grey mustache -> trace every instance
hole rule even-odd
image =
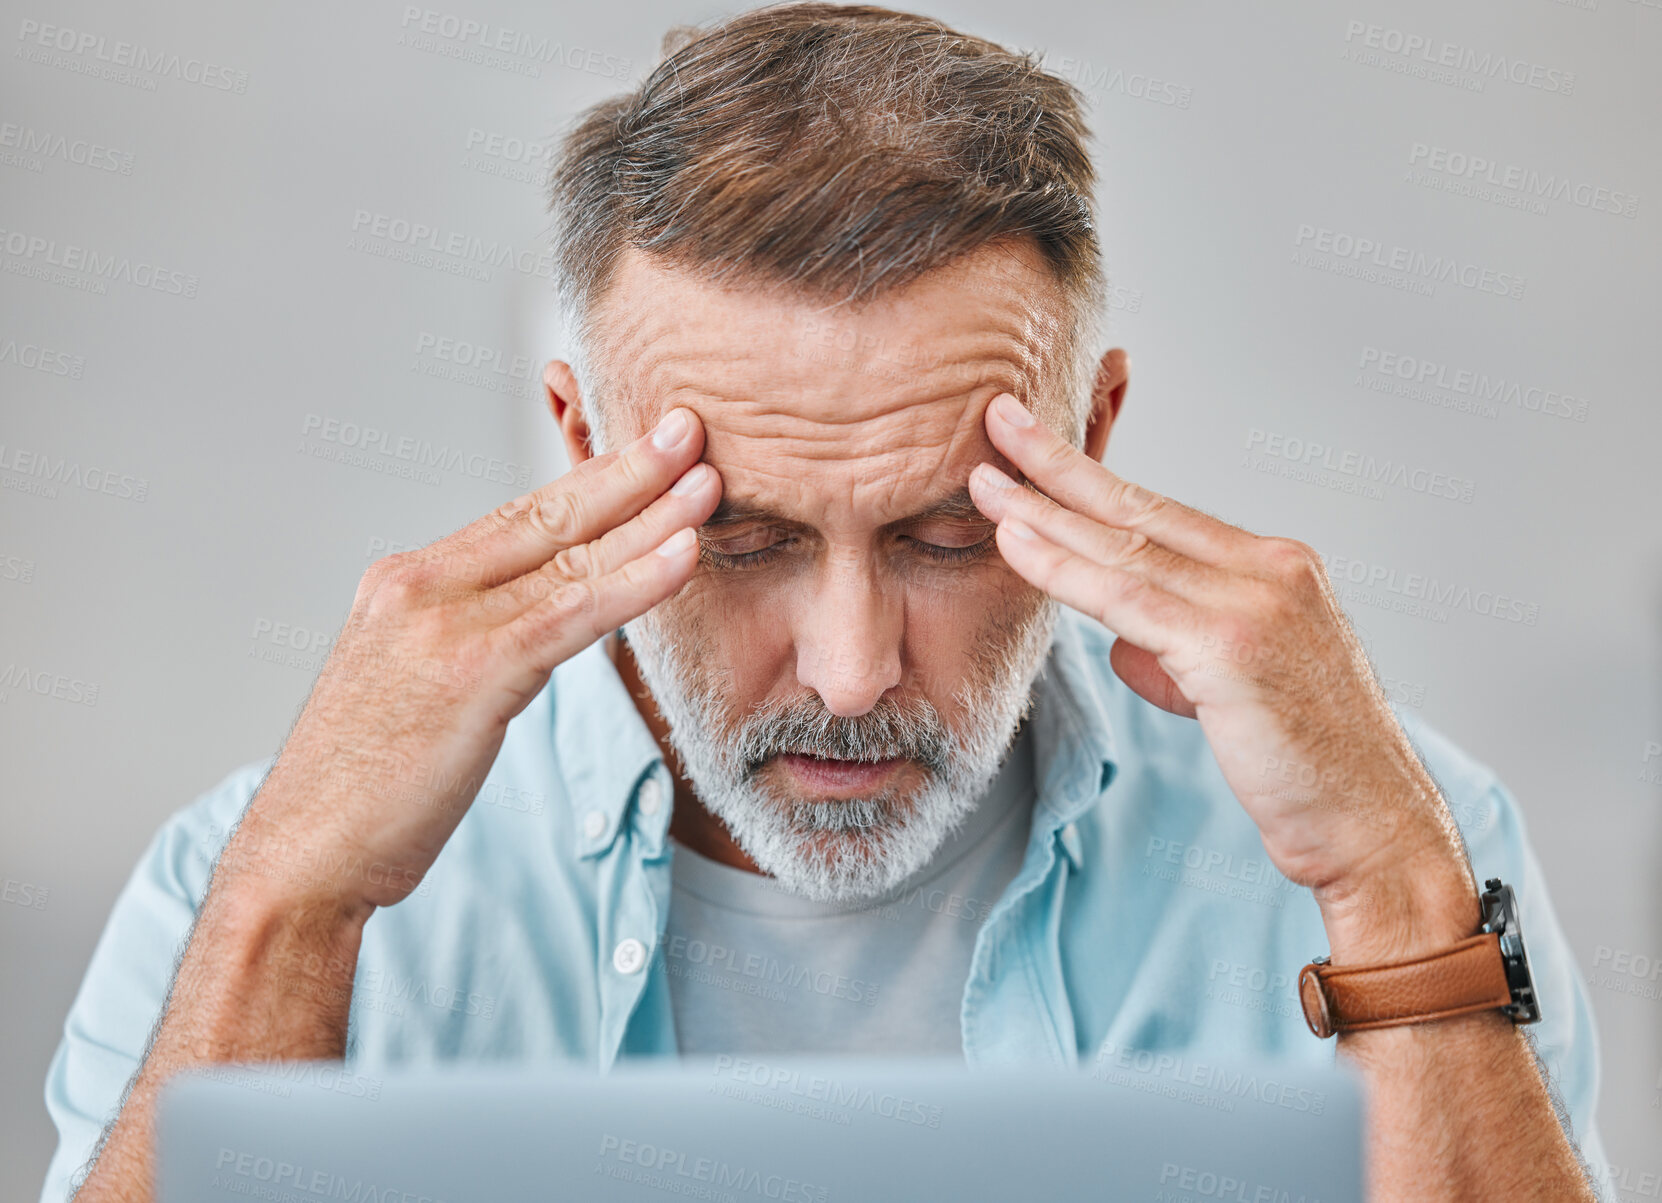
[[[914,760],[936,770],[944,764],[948,736],[935,708],[924,700],[904,707],[890,702],[857,719],[844,719],[821,708],[763,711],[753,716],[740,735],[740,752],[752,771],[780,754],[794,754],[868,763],[895,758]]]

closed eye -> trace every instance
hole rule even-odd
[[[955,563],[968,561],[983,555],[996,544],[996,533],[987,536],[979,541],[965,546],[954,546],[936,544],[912,538],[908,536],[901,536],[904,540],[918,549],[919,553],[939,563]]]
[[[741,553],[725,553],[718,551],[707,542],[701,544],[700,559],[703,564],[719,569],[732,569],[757,566],[775,559],[795,537],[791,536],[786,539],[753,551]]]
[[[781,539],[750,551],[740,552],[724,552],[716,548],[708,537],[701,539],[700,561],[713,568],[728,569],[758,566],[774,559],[796,540],[797,536],[788,532],[778,532],[785,536]],[[742,543],[771,533],[771,528],[763,528],[729,541],[733,543]]]
[[[713,568],[727,570],[758,567],[772,562],[792,547],[798,540],[797,535],[787,533],[784,538],[760,548],[744,552],[724,552],[717,549],[707,540],[701,543],[700,559],[702,563]],[[899,536],[900,541],[915,553],[935,563],[947,564],[968,562],[986,555],[996,544],[996,532],[974,543],[962,546],[937,544],[909,536]]]

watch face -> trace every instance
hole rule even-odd
[[[1490,879],[1482,899],[1486,930],[1499,933],[1504,967],[1512,999],[1511,1005],[1503,1009],[1519,1024],[1539,1022],[1540,1012],[1531,970],[1524,944],[1516,898],[1513,889],[1496,879]]]

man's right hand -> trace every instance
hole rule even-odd
[[[703,428],[691,410],[676,409],[655,430],[671,436],[661,448],[650,434],[616,452],[588,459],[563,477],[428,547],[379,561],[366,573],[340,637],[284,747],[218,860],[143,1064],[76,1197],[79,1203],[148,1203],[153,1197],[155,1107],[162,1082],[180,1070],[213,1063],[343,1058],[356,964],[365,923],[376,907],[395,904],[416,887],[471,803],[501,746],[507,724],[539,692],[558,663],[680,590],[697,568],[695,528],[710,516],[720,495],[720,474],[700,460]]]
[[[365,573],[341,633],[283,750],[221,861],[220,874],[259,875],[282,896],[334,902],[348,913],[397,903],[417,886],[475,797],[499,751],[508,722],[540,692],[556,665],[681,589],[698,565],[694,528],[711,514],[720,496],[719,473],[701,462],[704,430],[693,411],[678,407],[633,444],[585,461],[564,476],[425,548],[380,559]]]

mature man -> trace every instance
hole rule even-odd
[[[563,280],[580,351],[544,374],[573,471],[424,549],[374,564],[305,709],[275,761],[247,766],[165,824],[116,905],[51,1065],[47,1100],[62,1137],[42,1198],[63,1199],[86,1164],[79,1199],[149,1199],[155,1091],[172,1071],[208,1062],[349,1057],[355,1070],[433,1059],[569,1056],[596,1063],[683,1051],[936,1051],[971,1063],[1115,1061],[1135,1050],[1275,1054],[1315,1065],[1343,1050],[1369,1083],[1374,1199],[1590,1198],[1576,1146],[1598,1160],[1592,1019],[1513,800],[1490,773],[1388,703],[1307,546],[1247,533],[1112,475],[1099,463],[1127,390],[1127,357],[1096,342],[1102,283],[1079,95],[1031,60],[921,18],[873,8],[766,8],[690,34],[639,89],[590,111],[566,141],[553,182]],[[1475,936],[1483,919],[1473,869],[1514,886],[1526,917],[1542,1022],[1522,1029],[1490,1000],[1343,1031],[1336,1045],[1311,1035],[1292,985],[1305,961],[1326,952],[1333,970],[1431,959]]]

